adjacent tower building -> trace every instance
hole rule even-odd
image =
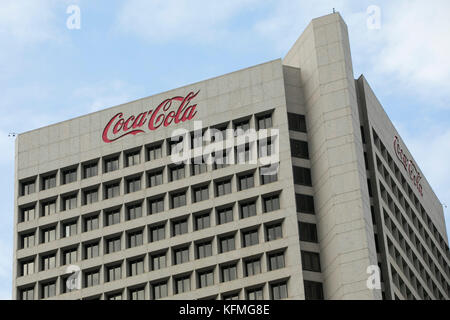
[[[442,206],[363,76],[354,80],[347,28],[339,14],[335,13],[313,20],[284,58],[259,65],[21,134],[16,139],[15,182],[14,299],[449,299],[450,274],[448,242]],[[181,144],[189,153],[186,161],[174,161]],[[377,272],[380,267],[381,287],[368,278]],[[253,138],[237,136],[237,129],[254,133]]]

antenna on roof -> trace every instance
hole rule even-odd
[[[10,134],[9,132],[8,137],[16,137],[17,133],[13,132],[11,133]]]
[[[447,205],[444,203],[442,203],[443,207],[446,208],[447,208]]]
[[[335,8],[333,8],[333,13],[336,13]]]

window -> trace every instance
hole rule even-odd
[[[256,201],[250,201],[252,202],[241,203],[240,206],[240,213],[241,219],[242,219],[257,215],[256,214]]]
[[[106,299],[109,300],[122,300],[122,293],[118,292],[120,293],[115,293],[106,295]]]
[[[216,188],[216,195],[217,197],[231,193],[231,179],[227,179],[229,180],[226,180],[215,182]]]
[[[163,225],[157,225],[159,226],[154,226],[150,228],[150,241],[153,242],[165,239],[165,226]]]
[[[303,270],[318,272],[322,271],[321,270],[320,263],[320,258],[318,253],[305,251],[301,251],[301,255],[302,261]]]
[[[203,146],[204,142],[203,136],[204,130],[197,130],[193,132],[192,131],[190,135],[191,139],[191,147],[192,149]]]
[[[141,177],[139,176],[137,177],[135,177],[126,179],[127,194],[128,193],[130,193],[138,191],[141,189]]]
[[[85,287],[89,287],[93,286],[98,285],[100,281],[100,272],[99,270],[95,270],[93,271],[85,272]]]
[[[20,222],[25,222],[30,221],[35,219],[35,205],[32,206],[28,207],[26,207],[21,209],[21,215]]]
[[[247,300],[263,300],[263,287],[258,287],[260,288],[247,289]]]
[[[269,241],[270,241],[282,238],[283,237],[282,232],[282,224],[280,223],[276,224],[266,226],[266,240]]]
[[[34,300],[34,288],[32,287],[28,288],[22,289],[20,291],[20,299],[23,300]]]
[[[190,261],[189,260],[189,247],[181,247],[183,248],[174,249],[174,264],[176,265]]]
[[[21,248],[23,249],[33,247],[35,244],[35,237],[34,232],[32,233],[23,234],[21,237]]]
[[[63,251],[63,264],[66,265],[76,263],[78,260],[78,254],[77,248],[71,248]]]
[[[184,220],[173,221],[172,224],[172,236],[175,236],[184,234],[188,232],[188,224],[187,219],[182,219]]]
[[[151,161],[156,160],[162,158],[162,142],[159,143],[151,146],[148,146],[147,149],[147,161]]]
[[[114,171],[119,169],[119,156],[117,156],[112,158],[106,159],[104,161],[104,172],[106,173]]]
[[[56,267],[56,254],[53,253],[48,255],[42,256],[41,261],[41,271],[45,271]]]
[[[84,248],[85,254],[85,259],[89,259],[100,256],[99,255],[99,242],[95,242],[93,243],[85,244]]]
[[[271,291],[272,299],[275,300],[284,299],[288,297],[287,288],[287,283],[285,282],[281,282],[283,283],[272,284],[271,287]]]
[[[164,197],[161,197],[157,198],[149,200],[149,214],[154,214],[165,211],[164,210]]]
[[[48,216],[48,215],[56,213],[56,200],[50,200],[52,201],[43,202],[42,207],[42,216]]]
[[[119,196],[120,194],[120,182],[115,183],[106,185],[105,186],[105,199],[108,199]]]
[[[314,206],[314,201],[312,196],[300,194],[295,194],[296,200],[296,206],[297,212],[307,213],[310,214],[314,214],[315,211]]]
[[[77,221],[69,221],[71,222],[63,223],[63,237],[70,237],[77,234]]]
[[[132,152],[126,154],[126,165],[127,167],[132,166],[139,164],[140,164],[140,150]]]
[[[187,292],[191,290],[190,282],[190,277],[191,276],[187,275],[186,276],[175,278],[175,294],[179,294],[185,292]]]
[[[120,223],[120,209],[116,209],[108,212],[105,212],[106,218],[106,226],[110,226],[115,224]]]
[[[250,188],[254,187],[254,175],[252,172],[251,174],[243,175],[238,177],[239,185],[239,191],[245,190]]]
[[[285,267],[285,261],[284,252],[279,252],[277,253],[273,253],[268,255],[269,269],[270,271],[279,269]]]
[[[85,164],[83,167],[83,177],[86,178],[97,176],[98,172],[98,166],[96,161],[95,163],[93,163]]]
[[[259,150],[259,157],[264,157],[273,155],[276,151],[276,147],[275,143],[276,137],[270,137],[258,141],[259,147],[258,152]]]
[[[152,298],[156,300],[157,299],[163,298],[167,297],[168,293],[168,288],[167,281],[163,281],[165,282],[161,282],[152,284]]]
[[[63,197],[63,210],[69,210],[73,209],[77,207],[77,195],[75,194],[71,195],[70,195]]]
[[[210,241],[206,242],[205,242],[197,244],[196,247],[197,259],[201,259],[207,257],[212,256],[212,242]]]
[[[53,175],[49,175],[42,178],[42,190],[45,190],[56,187],[56,174],[51,174]]]
[[[129,205],[125,208],[127,208],[127,220],[131,220],[136,219],[142,217],[142,204],[140,203],[136,203],[138,204]]]
[[[179,136],[177,137],[173,137],[167,140],[169,147],[169,155],[177,154],[183,151],[184,147],[184,143],[183,142],[184,138],[183,136]]]
[[[222,224],[227,223],[233,221],[233,209],[232,207],[228,207],[226,208],[219,209],[217,210],[218,216],[218,220],[219,224]]]
[[[270,166],[262,167],[260,169],[260,181],[262,185],[268,184],[269,183],[274,182],[278,180],[278,176],[277,171],[276,171],[269,165]]]
[[[196,157],[198,158],[193,158],[191,161],[191,175],[194,176],[203,173],[207,172],[207,165],[204,161],[203,157]]]
[[[304,159],[309,159],[309,155],[308,146],[307,142],[293,139],[290,139],[291,155],[291,156]]]
[[[250,129],[250,123],[248,119],[240,121],[238,121],[234,122],[234,123],[235,136],[237,136],[240,134],[236,131],[240,130],[244,131],[244,132]],[[243,134],[242,132],[241,134]]]
[[[201,288],[202,288],[213,285],[214,283],[214,275],[213,270],[208,270],[206,271],[198,272],[198,276],[199,282],[198,287]]]
[[[21,262],[20,275],[21,276],[25,276],[30,275],[34,273],[34,257],[32,260],[28,260],[24,261]]]
[[[151,268],[154,272],[154,270],[158,270],[166,267],[166,252],[162,253],[151,255]]]
[[[233,235],[228,235],[230,236],[225,236],[220,238],[219,240],[219,244],[220,248],[219,249],[220,253],[224,253],[233,250],[235,250],[235,236]]]
[[[172,193],[171,196],[171,207],[174,208],[180,207],[186,205],[186,192],[184,191],[180,192]]]
[[[214,142],[223,141],[227,139],[227,132],[228,124],[224,124],[216,127],[212,127],[210,128],[210,132],[211,142]]]
[[[258,244],[259,243],[258,234],[258,230],[256,229],[248,231],[244,232],[243,233],[243,247],[246,247]]]
[[[222,282],[226,282],[231,281],[237,279],[237,265],[235,264],[231,264],[233,265],[229,265],[223,266],[221,268],[221,274]]]
[[[62,174],[63,179],[62,180],[63,184],[66,184],[74,182],[77,180],[77,168],[72,168],[63,171]]]
[[[141,259],[139,259],[132,261],[129,262],[129,276],[135,276],[143,273],[144,271],[144,261],[142,257]]]
[[[222,296],[222,300],[239,300],[239,292],[234,292],[236,293],[224,294]]]
[[[90,230],[95,230],[99,228],[99,220],[98,215],[93,215],[84,218],[84,228],[85,232],[92,231]]]
[[[300,241],[304,241],[316,243],[318,242],[317,232],[316,225],[314,224],[309,223],[299,222],[299,229]]]
[[[108,254],[120,251],[121,249],[121,237],[119,236],[117,237],[111,238],[106,240],[106,253]]]
[[[306,116],[293,113],[288,113],[288,126],[289,130],[301,132],[307,132],[306,128],[306,124],[305,117]]]
[[[139,288],[130,289],[129,291],[129,294],[130,300],[145,300],[145,287],[141,287]]]
[[[193,190],[193,197],[194,203],[197,202],[209,199],[209,189],[208,185],[202,185],[204,186],[194,187]]]
[[[294,184],[309,186],[312,186],[310,169],[301,167],[293,166]]]
[[[51,228],[43,229],[42,232],[42,239],[41,243],[48,243],[48,242],[56,240],[56,227],[49,227]]]
[[[227,167],[229,164],[230,163],[229,158],[228,152],[231,152],[228,150],[229,151],[224,150],[220,150],[222,151],[215,152],[211,155],[213,160],[213,168],[214,170]]]
[[[44,299],[52,297],[56,295],[56,281],[52,281],[41,285],[41,298]]]
[[[194,217],[195,224],[194,226],[195,230],[201,230],[210,227],[210,213],[208,212],[209,213],[199,214],[195,216]]]
[[[236,163],[241,164],[250,162],[250,160],[253,160],[252,153],[253,150],[250,149],[250,145],[248,144],[244,144],[246,145],[240,145],[235,148],[236,152]]]
[[[21,195],[23,196],[31,194],[35,192],[35,180],[30,181],[22,182],[21,187]]]
[[[324,299],[322,283],[318,282],[304,280],[305,298],[305,300],[322,300]]]
[[[98,201],[98,189],[90,189],[92,190],[88,190],[84,191],[84,204],[86,204],[86,205],[94,203]]]
[[[260,258],[257,258],[253,259],[249,259],[245,261],[244,260],[245,274],[247,276],[252,276],[261,273],[261,263]]]
[[[163,169],[158,169],[157,171],[149,172],[148,175],[148,187],[154,187],[163,184]]]
[[[120,264],[119,265],[115,265],[106,267],[107,277],[107,281],[109,282],[117,280],[120,280],[122,277],[122,268]]]
[[[169,167],[170,175],[170,181],[174,181],[179,180],[185,178],[185,166],[186,165],[182,164],[181,165]]]
[[[272,126],[272,113],[268,113],[257,117],[257,128],[258,130],[271,128]]]
[[[143,245],[143,231],[136,231],[138,232],[129,233],[128,236],[128,248],[131,248]]]
[[[279,195],[273,195],[271,196],[267,196],[263,197],[263,209],[265,213],[273,211],[280,209],[280,206]]]

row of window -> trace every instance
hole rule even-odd
[[[189,262],[191,250],[194,250],[193,255],[193,259],[202,259],[217,254],[225,253],[237,249],[236,237],[239,232],[235,231],[233,232],[197,241],[192,245],[188,243],[175,247],[171,249],[172,253],[171,260],[173,265]],[[101,243],[103,243],[103,254],[109,254],[121,251],[123,249],[123,236],[121,232],[117,234],[103,237],[103,241],[100,239],[93,240],[82,244],[81,257],[78,244],[60,249],[60,266],[67,265],[75,263],[81,259],[91,259],[100,256],[101,252]],[[261,226],[254,226],[240,231],[240,243],[242,248],[249,247],[261,243],[260,232]],[[282,221],[263,224],[264,240],[268,242],[283,238]],[[57,267],[57,255],[58,251],[52,251],[39,254],[39,271],[44,271]],[[144,244],[144,228],[126,232],[126,249],[140,246]],[[25,258],[20,260],[18,264],[20,269],[18,274],[22,277],[36,272],[35,268],[36,256]],[[148,232],[149,242],[155,242],[165,239],[165,225],[156,225],[149,228]],[[173,232],[186,233],[186,228],[182,225],[173,225]]]

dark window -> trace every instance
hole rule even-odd
[[[261,263],[260,258],[255,258],[257,259],[251,259],[244,261],[245,271],[245,276],[250,276],[255,275],[261,273]]]
[[[128,233],[128,240],[127,238],[128,244],[128,248],[131,248],[143,245],[143,233],[142,231],[138,231],[136,232]]]
[[[119,158],[118,156],[116,157],[104,160],[104,166],[105,164],[104,171],[106,173],[111,172],[119,169]]]
[[[281,223],[277,223],[279,224],[275,224],[267,226],[266,227],[266,237],[267,241],[270,241],[282,238],[283,237],[282,232],[282,227]]]
[[[241,203],[240,206],[240,213],[241,219],[242,219],[257,215],[256,214],[256,201],[250,201],[252,202]]]
[[[120,209],[117,209],[115,210],[104,213],[106,214],[106,225],[108,226],[120,223]]]
[[[158,270],[166,267],[166,252],[162,253],[151,255],[151,269],[154,270]]]
[[[154,300],[163,298],[167,297],[168,293],[168,286],[167,281],[163,281],[165,282],[161,282],[153,284],[152,285],[152,299],[154,299]]]
[[[99,255],[99,242],[95,242],[93,243],[85,244],[84,247],[84,255],[85,259],[89,259],[100,256]]]
[[[32,286],[31,288],[27,288],[23,289],[20,290],[20,300],[34,300],[34,289]],[[55,288],[56,290],[56,285]]]
[[[309,157],[308,144],[307,142],[293,139],[290,139],[291,155],[294,157],[306,159],[310,158]]]
[[[56,200],[53,200],[45,202],[42,205],[42,216],[46,216],[51,214],[56,213]]]
[[[56,281],[52,281],[41,285],[41,298],[44,299],[52,297],[56,295]]]
[[[362,126],[360,126],[361,132],[362,143],[365,144],[366,142],[364,130],[364,127]]]
[[[272,299],[275,300],[284,299],[288,297],[287,287],[287,283],[285,282],[281,282],[283,283],[272,284],[271,287],[271,291]]]
[[[288,124],[289,130],[291,130],[301,132],[307,132],[306,128],[306,124],[305,117],[306,116],[293,113],[288,113]]]
[[[228,124],[210,128],[210,132],[211,142],[215,142],[222,141],[226,140],[227,136],[227,132]]]
[[[234,122],[234,123],[235,136],[238,136],[238,132],[236,131],[240,130],[244,131],[244,132],[250,129],[250,123],[248,119],[244,120]]]
[[[149,214],[154,214],[165,211],[164,210],[164,197],[161,197],[157,198],[149,200]]]
[[[258,130],[263,129],[267,129],[272,127],[272,114],[270,113],[263,115],[257,117],[257,128]]]
[[[220,249],[220,253],[224,253],[230,251],[235,250],[235,236],[233,235],[229,235],[231,236],[225,236],[220,238],[219,241]]]
[[[45,190],[56,187],[56,174],[54,174],[52,175],[46,176],[42,178],[42,190]]]
[[[163,169],[160,169],[160,170],[148,173],[148,187],[154,187],[163,184]]]
[[[188,232],[188,224],[187,219],[183,219],[185,220],[181,220],[172,222],[172,235],[175,236],[184,234]]]
[[[28,195],[35,192],[35,180],[31,181],[29,181],[23,182],[21,184],[21,196]]]
[[[305,251],[301,251],[302,261],[303,270],[318,272],[322,271],[321,270],[320,263],[320,257],[318,253]]]
[[[42,232],[42,239],[41,243],[48,243],[48,242],[56,240],[56,227],[49,227],[51,228],[43,229]]]
[[[138,204],[128,205],[127,208],[127,220],[131,220],[136,219],[142,217],[142,204],[140,203],[136,203]]]
[[[269,196],[264,196],[263,199],[263,209],[265,213],[277,210],[281,209],[280,208],[280,204],[279,195],[273,195]]]
[[[285,261],[284,252],[280,252],[276,253],[270,254],[268,256],[269,265],[269,269],[270,271],[279,269],[285,267]]]
[[[75,194],[71,195],[70,195],[63,197],[63,210],[69,210],[73,209],[77,207],[77,195]]]
[[[224,294],[222,296],[222,300],[239,300],[239,294],[238,292],[234,292],[236,293]]]
[[[216,189],[216,196],[220,196],[225,195],[231,193],[231,179],[227,180],[221,181],[215,183]]]
[[[233,280],[237,279],[237,265],[235,264],[231,264],[233,265],[229,265],[223,266],[221,268],[221,276],[222,282],[232,281]]]
[[[252,172],[251,174],[243,175],[238,177],[239,185],[239,189],[240,191],[248,189],[254,187],[254,175]]]
[[[277,171],[268,169],[271,166],[267,166],[265,167],[261,167],[260,170],[260,181],[262,185],[268,184],[269,183],[274,182],[278,180],[278,176]]]
[[[106,185],[105,186],[105,199],[108,199],[119,196],[120,194],[120,182],[117,182],[117,183]]]
[[[137,288],[131,289],[129,290],[130,300],[145,300],[145,288],[143,287],[139,287],[141,288]]]
[[[182,192],[172,193],[170,197],[171,197],[171,207],[174,208],[180,207],[186,205],[186,192],[184,191]]]
[[[77,248],[72,248],[64,251],[63,252],[63,263],[64,265],[73,264],[77,262],[78,260],[78,252]]]
[[[207,257],[212,256],[212,245],[211,241],[207,241],[209,242],[198,243],[196,246],[197,259],[199,259]]]
[[[174,181],[179,180],[185,178],[185,166],[184,164],[180,164],[182,165],[174,166],[169,168],[170,174],[170,181]]]
[[[233,221],[233,208],[231,207],[226,207],[228,208],[217,209],[218,221],[219,224],[222,224],[227,223]]]
[[[235,148],[236,160],[235,158],[236,163],[240,164],[245,163],[249,163],[251,159],[252,160],[253,160],[252,155],[252,151],[249,144],[244,144],[246,145],[240,145]]]
[[[190,134],[191,140],[191,148],[195,148],[203,146],[204,142],[203,135],[204,131],[202,130],[196,130]]]
[[[208,213],[197,215],[195,217],[195,230],[201,230],[210,227],[210,214],[208,211]]]
[[[207,165],[204,161],[203,157],[198,157],[191,160],[191,174],[192,176],[207,172]]]
[[[139,176],[137,177],[135,177],[126,179],[127,193],[130,193],[138,191],[141,189],[141,177]]]
[[[97,202],[98,200],[98,189],[93,189],[89,190],[86,190],[83,192],[84,198],[83,200],[85,205],[91,204]]]
[[[260,288],[247,289],[247,300],[263,300],[263,289],[262,287],[258,287]]]
[[[71,168],[73,169],[68,169],[62,172],[63,178],[63,184],[67,184],[73,182],[77,180],[77,168]]]
[[[150,161],[162,158],[162,143],[160,143],[155,145],[149,146],[147,148],[147,160]]]
[[[205,186],[201,186],[193,188],[193,191],[194,203],[197,202],[209,199],[209,189],[208,185],[203,185]]]
[[[34,232],[30,233],[29,233],[21,235],[21,247],[22,249],[27,248],[33,247],[35,244],[35,236]]]
[[[300,194],[296,194],[296,204],[297,212],[307,213],[310,214],[314,214],[315,211],[314,206],[314,200],[312,196]]]
[[[63,226],[63,237],[69,237],[77,234],[77,221],[72,221],[64,223],[63,222],[62,228]]]
[[[198,272],[199,286],[199,288],[201,288],[213,285],[214,283],[214,275],[213,270],[208,270],[206,271]]]
[[[311,242],[316,243],[318,242],[316,225],[314,224],[309,223],[299,222],[299,226],[300,240],[303,241]]]
[[[294,183],[299,185],[312,186],[311,179],[311,174],[310,169],[302,167],[293,166]]]
[[[227,151],[225,150],[221,150],[216,152],[211,155],[213,160],[213,168],[214,170],[226,167],[230,164],[229,161],[229,157],[228,152],[230,152],[229,150]]]
[[[143,258],[139,258],[141,259],[138,259],[131,261],[128,262],[129,270],[128,276],[135,276],[144,273],[144,262]]]
[[[276,150],[275,147],[275,141],[276,137],[270,137],[258,141],[259,148],[258,149],[259,153],[259,157],[263,157],[270,156],[274,154]]]
[[[165,239],[165,226],[163,225],[159,225],[150,228],[150,241],[153,242]]]
[[[119,280],[122,278],[122,269],[121,265],[116,265],[112,266],[108,266],[106,269],[107,275],[106,277],[108,282]]]
[[[322,300],[324,299],[322,283],[318,282],[304,280],[305,298],[305,300]]]
[[[140,162],[140,151],[134,151],[136,152],[131,152],[127,154],[126,155],[126,165],[127,167],[139,164]]]
[[[34,257],[33,259],[20,262],[20,276],[25,276],[33,274],[35,272],[35,268]]]
[[[177,154],[183,151],[184,147],[184,141],[183,143],[184,138],[183,136],[179,136],[177,137],[173,137],[170,139],[168,139],[169,150],[168,151],[170,152],[169,155]]]
[[[20,222],[25,222],[30,221],[35,219],[35,205],[32,206],[23,208],[21,208],[21,213]]]
[[[369,179],[367,179],[367,183],[368,189],[369,197],[373,197],[371,182],[371,180]]]
[[[248,231],[244,232],[243,233],[243,247],[246,247],[258,244],[259,242],[258,234],[258,230],[256,229]]]
[[[54,254],[51,254],[41,257],[41,271],[43,271],[51,269],[56,267],[56,255]]]
[[[99,284],[100,276],[100,271],[98,270],[93,270],[95,271],[85,272],[85,287],[89,287],[94,286]]]
[[[99,227],[99,219],[98,215],[93,215],[95,216],[89,216],[84,218],[84,228],[85,232],[86,232],[100,228]]]
[[[181,293],[190,291],[191,289],[190,283],[191,283],[190,279],[190,275],[186,275],[186,276],[176,278],[175,281],[175,294],[179,294]]]
[[[174,264],[176,265],[184,263],[189,261],[189,247],[184,247],[182,248],[174,249]]]
[[[91,163],[83,165],[83,178],[87,178],[95,176],[98,174],[98,166],[96,161],[95,163]]]
[[[108,254],[120,251],[121,249],[121,240],[120,235],[119,237],[111,238],[106,240],[106,253]]]

